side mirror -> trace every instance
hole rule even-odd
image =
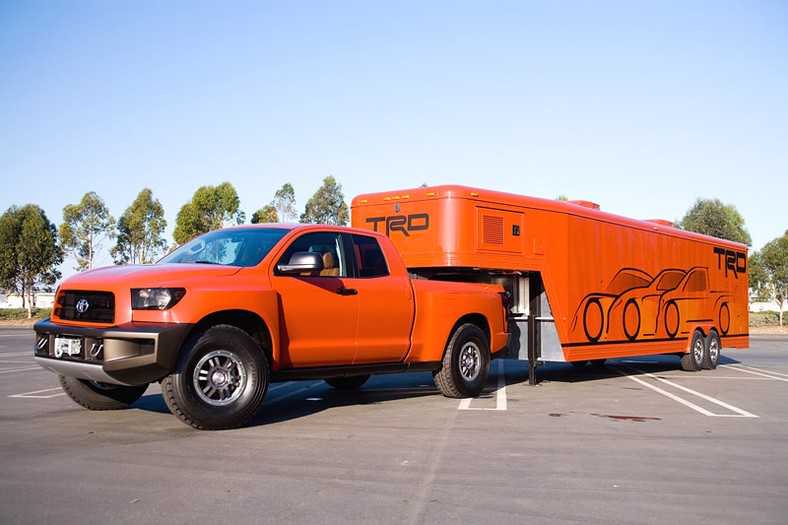
[[[323,262],[321,254],[313,252],[296,252],[291,257],[287,264],[281,264],[277,266],[277,270],[283,274],[297,274],[313,272],[318,272],[323,270]]]

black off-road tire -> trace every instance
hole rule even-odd
[[[78,404],[90,410],[99,411],[123,409],[138,400],[145,392],[149,385],[133,386],[124,386],[91,381],[59,375],[60,384],[68,397]]]
[[[711,330],[709,334],[705,339],[703,368],[706,369],[713,370],[717,368],[721,353],[721,340],[716,330]]]
[[[705,349],[705,338],[700,330],[696,330],[693,334],[690,345],[690,350],[688,353],[681,355],[681,368],[686,371],[696,372],[702,369],[704,361]]]
[[[335,389],[345,391],[350,391],[359,389],[369,380],[370,376],[368,375],[361,375],[357,376],[352,376],[328,378],[324,379],[326,383]]]
[[[490,365],[490,356],[489,343],[483,331],[476,325],[469,323],[462,325],[455,330],[448,343],[443,357],[441,369],[433,373],[435,384],[444,396],[452,398],[464,398],[477,396],[482,391],[489,375]]]
[[[181,353],[176,370],[162,380],[162,395],[171,412],[187,424],[197,429],[218,430],[235,428],[244,424],[258,413],[269,386],[270,372],[268,361],[261,346],[244,331],[232,326],[220,325],[209,329],[186,344]]]

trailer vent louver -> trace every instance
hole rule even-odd
[[[483,218],[483,243],[490,245],[498,245],[502,246],[504,243],[504,221],[503,217],[499,217],[486,215]]]

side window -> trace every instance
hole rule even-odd
[[[287,264],[293,254],[297,252],[309,252],[321,254],[323,261],[323,271],[307,274],[307,276],[318,277],[347,277],[347,267],[342,249],[340,234],[328,232],[318,232],[303,235],[294,240],[280,259],[278,264]]]
[[[359,271],[359,277],[380,277],[389,275],[389,270],[387,266],[385,258],[377,240],[374,238],[355,234],[352,236],[354,249]]]

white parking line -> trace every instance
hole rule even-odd
[[[50,399],[56,397],[65,395],[61,388],[52,388],[49,389],[7,396],[10,398],[21,398],[44,399]]]
[[[788,382],[788,374],[780,373],[747,366],[738,364],[740,365],[719,365],[722,367],[739,371],[774,380],[783,381]]]
[[[0,370],[0,374],[4,374],[11,373],[27,371],[44,370],[44,369],[38,366],[33,366],[35,367],[17,368]]]
[[[671,386],[677,389],[693,395],[734,412],[734,414],[717,414],[695,404],[687,400],[647,382],[635,376],[627,374],[626,372],[615,367],[612,367],[619,373],[636,382],[679,403],[688,407],[704,415],[711,417],[734,417],[757,418],[760,417],[724,402],[688,388],[668,380],[634,368],[630,368],[642,375]]]
[[[496,393],[496,408],[475,408],[471,407],[472,398],[465,398],[461,400],[457,410],[480,410],[507,411],[506,383],[504,371],[504,360],[498,360],[498,368],[497,372],[498,380],[498,387]]]
[[[9,357],[13,357],[28,356],[32,357],[33,355],[32,351],[30,352],[22,352],[4,353],[0,353],[0,359],[6,358]]]

